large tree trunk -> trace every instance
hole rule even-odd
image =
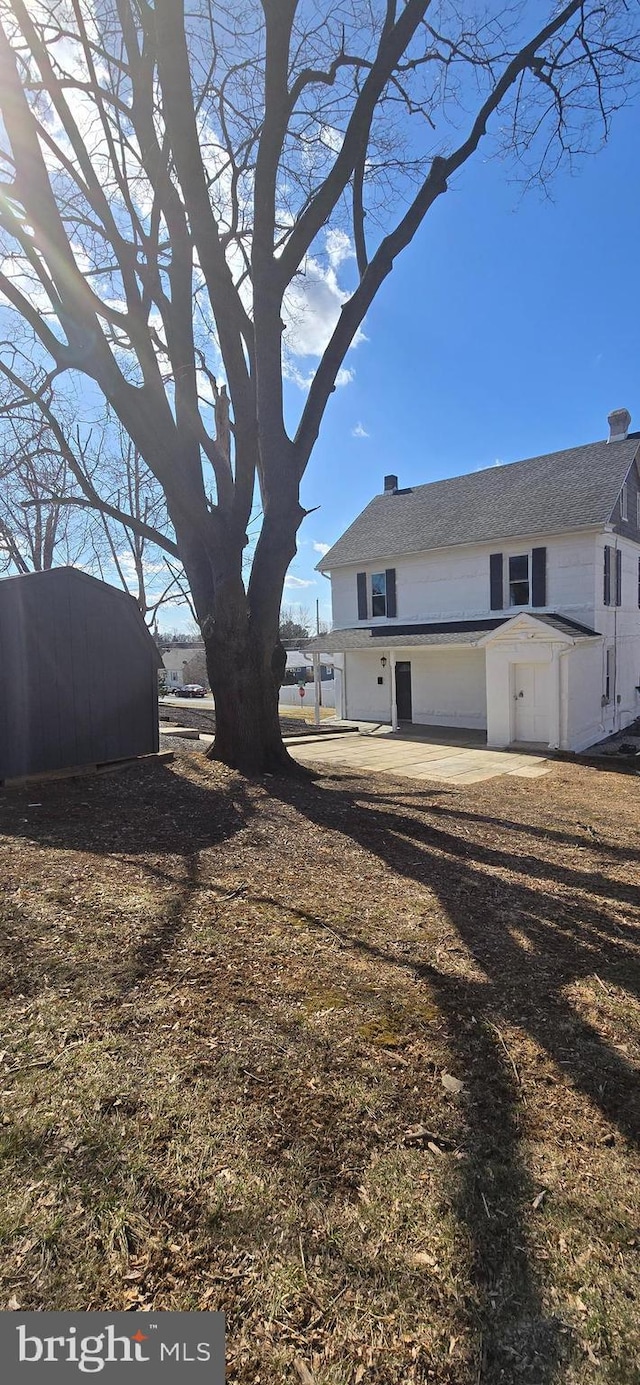
[[[278,712],[279,690],[284,677],[287,657],[279,639],[279,615],[285,574],[296,549],[296,534],[304,513],[297,500],[297,483],[289,478],[288,504],[274,517],[266,503],[263,524],[253,560],[249,590],[245,589],[242,577],[242,557],[247,540],[244,528],[220,530],[213,536],[211,548],[194,539],[188,524],[180,531],[181,556],[188,576],[205,645],[208,675],[215,702],[216,734],[209,756],[250,777],[270,773],[304,774],[283,745]]]
[[[278,701],[283,663],[287,663],[283,648],[248,624],[241,630],[225,621],[225,629],[205,638],[208,671],[215,702],[216,734],[209,756],[250,777],[268,773],[296,773],[300,769],[289,755],[282,739],[278,710]]]

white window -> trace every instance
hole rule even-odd
[[[627,521],[628,519],[628,486],[626,482],[622,488],[620,496],[620,512],[622,520]]]
[[[529,554],[509,557],[509,606],[525,606],[529,604],[530,598],[529,565]]]
[[[387,612],[386,572],[373,574],[371,578],[372,606],[372,617],[386,616]]]

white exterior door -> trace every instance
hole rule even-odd
[[[549,669],[546,663],[525,663],[512,665],[512,686],[514,713],[513,722],[513,740],[519,742],[549,743]]]

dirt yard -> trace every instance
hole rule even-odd
[[[0,1307],[222,1309],[228,1314],[228,1380],[234,1385],[494,1385],[631,1384],[640,1380],[639,1086],[640,780],[563,764],[540,780],[499,779],[464,788],[323,771],[314,782],[246,781],[192,753],[129,771],[0,794],[1,1086]]]

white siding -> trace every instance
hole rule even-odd
[[[585,624],[592,624],[594,615],[596,551],[593,532],[566,536],[543,536],[471,546],[462,545],[410,557],[381,559],[377,562],[336,569],[332,575],[333,628],[341,629],[380,621],[358,622],[356,577],[358,570],[367,572],[370,610],[370,577],[374,573],[395,565],[397,597],[396,623],[423,622],[491,616],[489,582],[489,557],[492,552],[502,552],[505,560],[505,582],[508,557],[531,551],[533,547],[547,547],[547,609],[563,613]],[[505,608],[507,615],[526,608]]]
[[[365,651],[346,655],[345,685],[346,699],[346,717],[350,719],[389,723],[391,719],[390,673],[389,666],[383,672],[380,659],[385,649],[373,652]],[[382,678],[382,683],[378,683],[378,678]]]
[[[418,724],[485,729],[486,723],[485,650],[445,648],[427,650],[414,648],[395,650],[396,659],[411,662],[412,700],[412,720]],[[389,654],[382,645],[375,653],[360,651],[346,655],[346,682],[347,716],[351,719],[390,723],[391,719],[391,680]],[[380,661],[383,654],[388,660],[384,673]]]
[[[575,647],[563,661],[562,700],[563,746],[574,751],[581,751],[593,745],[607,734],[601,701],[602,696],[604,647],[602,641],[592,641]]]
[[[485,657],[483,649],[459,649],[444,647],[427,651],[409,650],[402,656],[411,660],[412,679],[413,721],[421,724],[468,728],[485,729],[487,724],[486,697]]]
[[[640,610],[638,606],[638,562],[640,555],[640,545],[613,533],[598,536],[596,544],[595,593],[595,628],[605,636],[605,646],[613,646],[616,652],[613,684],[609,703],[600,708],[598,739],[626,727],[640,715],[640,696],[636,689],[640,682]],[[606,544],[622,552],[622,606],[604,606],[603,596],[604,548]],[[598,681],[598,699],[604,694],[604,654],[602,653]],[[612,563],[612,600],[615,592],[615,567]]]

